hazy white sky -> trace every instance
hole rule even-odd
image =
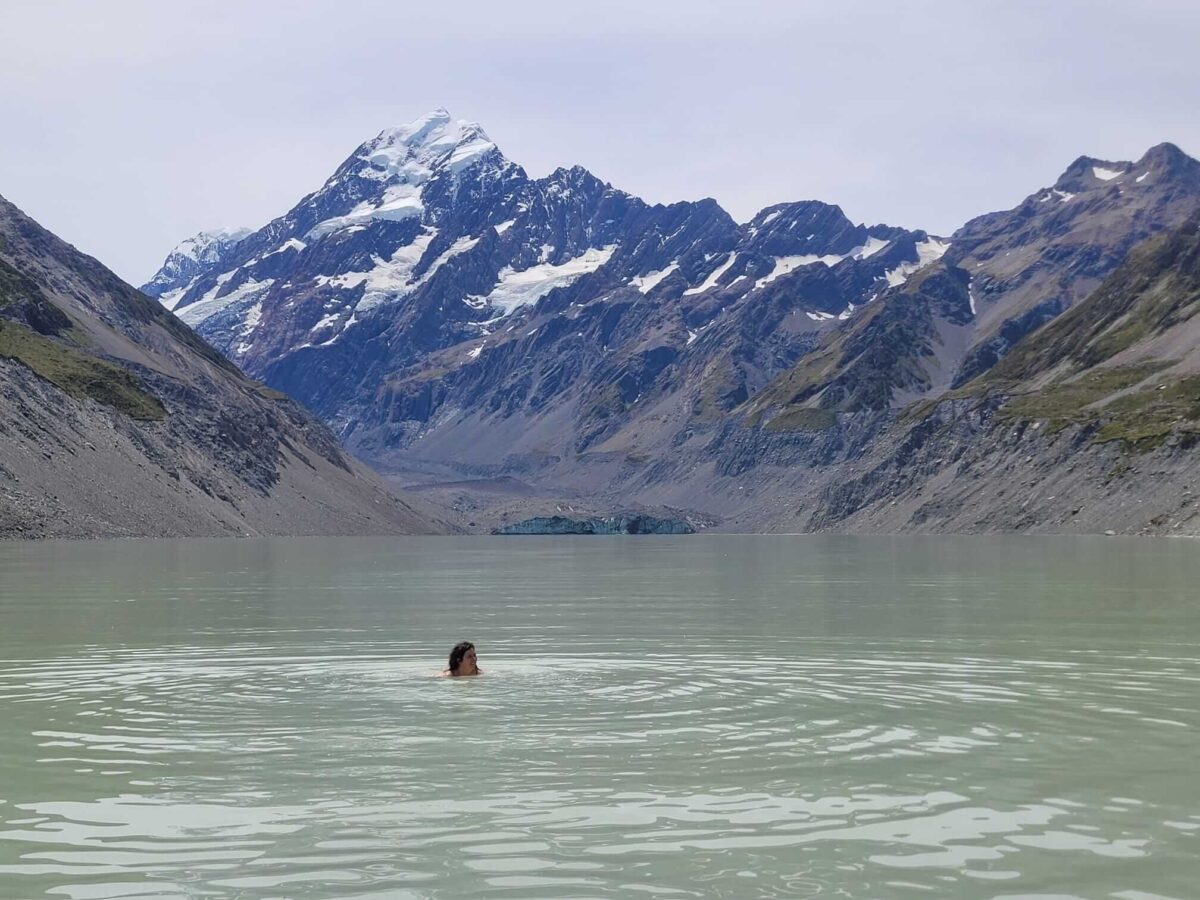
[[[713,196],[740,221],[772,202],[812,198],[840,204],[851,218],[949,233],[973,215],[1010,206],[1053,179],[1078,155],[1130,160],[1164,139],[1200,155],[1200,4],[1194,0],[898,2],[894,0],[612,0],[582,4],[565,0],[262,2],[4,0],[0,18],[0,192],[46,226],[136,284],[148,279],[174,244],[203,228],[225,225],[261,226],[317,187],[361,141],[441,105],[456,117],[479,121],[504,153],[537,178],[559,165],[581,164],[615,185],[655,203]]]

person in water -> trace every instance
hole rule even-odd
[[[477,654],[474,644],[468,641],[463,641],[454,646],[449,655],[448,668],[441,673],[444,676],[456,677],[482,675],[482,671],[477,664]]]

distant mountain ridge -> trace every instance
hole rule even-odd
[[[835,206],[817,201],[775,204],[740,226],[712,200],[651,206],[574,166],[535,180],[502,154],[479,126],[438,111],[362,144],[323,185],[282,216],[193,271],[161,272],[147,286],[228,358],[318,412],[352,451],[376,465],[418,479],[524,478],[549,492],[616,505],[635,503],[698,511],[738,528],[828,528],[847,521],[845,498],[801,517],[760,496],[756,480],[783,468],[799,495],[817,491],[834,469],[881,453],[912,405],[952,401],[1029,335],[1087,298],[1140,241],[1184,223],[1200,204],[1200,164],[1169,143],[1152,148],[1136,163],[1078,158],[1052,186],[1034,192],[1014,209],[977,217],[946,238],[888,225],[855,225]]]

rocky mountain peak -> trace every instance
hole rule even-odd
[[[201,263],[214,263],[222,253],[252,233],[252,229],[241,227],[230,227],[226,226],[199,232],[194,236],[183,241],[172,250],[169,258],[173,257],[179,260],[191,260]]]
[[[186,252],[196,255],[205,247],[220,243],[235,243],[253,232],[253,229],[243,227],[223,226],[214,229],[202,230],[196,236],[183,242],[177,247],[175,252]]]
[[[749,223],[753,226],[763,227],[764,224],[777,221],[782,225],[789,227],[798,227],[804,224],[812,224],[826,218],[839,218],[848,222],[839,206],[815,200],[804,200],[775,204],[759,211]]]
[[[538,184],[551,193],[560,193],[572,190],[581,190],[585,193],[589,194],[602,192],[611,186],[604,182],[581,165],[575,165],[569,168],[563,167],[557,168],[544,178],[539,180]]]
[[[208,268],[218,265],[234,246],[252,233],[251,229],[239,227],[222,227],[203,231],[179,243],[168,255],[163,265],[153,278],[143,289],[148,295],[157,297],[178,282],[188,280]]]
[[[1123,186],[1128,182],[1137,185],[1149,181],[1160,181],[1167,179],[1194,181],[1200,180],[1200,163],[1172,143],[1165,142],[1151,147],[1137,162],[1104,160],[1086,156],[1079,157],[1067,168],[1054,185],[1055,190],[1073,194],[1112,184]]]
[[[424,115],[419,117],[404,125],[384,129],[377,139],[393,143],[404,143],[412,146],[422,143],[435,132],[441,131],[453,123],[452,115],[443,107],[438,107]]]
[[[378,180],[392,180],[410,184],[420,183],[437,170],[448,170],[455,174],[468,168],[484,157],[499,150],[479,124],[465,120],[454,120],[445,109],[439,108],[405,125],[383,130],[377,137],[363,145],[355,155],[369,165],[359,174]]]
[[[1071,163],[1055,183],[1054,189],[1074,194],[1104,185],[1129,172],[1134,164],[1128,161],[1115,161],[1103,160],[1085,156],[1081,156]]]
[[[854,245],[862,243],[866,236],[866,229],[854,225],[837,205],[812,200],[777,204],[761,210],[744,228],[748,243],[768,255],[778,255],[811,253],[848,252]]]
[[[1153,172],[1178,177],[1200,178],[1200,162],[1189,156],[1173,143],[1163,142],[1150,148],[1134,166],[1140,172]]]

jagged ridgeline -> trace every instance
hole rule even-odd
[[[611,506],[634,503],[711,513],[733,528],[960,527],[887,496],[899,512],[869,512],[874,491],[855,485],[853,470],[881,466],[895,443],[934,422],[937,403],[979,399],[973,386],[1024,338],[1085,300],[1140,241],[1185,222],[1200,202],[1200,165],[1169,143],[1154,147],[1135,163],[1080,158],[1050,187],[1037,190],[1012,210],[980,216],[947,237],[886,225],[855,225],[835,206],[815,201],[776,204],[740,226],[712,200],[651,206],[575,166],[535,180],[502,154],[480,127],[438,110],[404,127],[386,130],[354,151],[321,188],[257,232],[204,235],[183,244],[146,288],[239,366],[316,410],[353,452],[386,469],[471,479],[515,477]],[[1008,527],[991,518],[969,527]],[[907,481],[886,490],[920,492]]]
[[[292,401],[245,376],[163,308],[123,282],[96,261],[72,249],[0,197],[0,533],[0,537],[174,536],[228,534],[362,532],[432,530],[436,525],[389,494],[368,471],[345,455],[329,431]]]

